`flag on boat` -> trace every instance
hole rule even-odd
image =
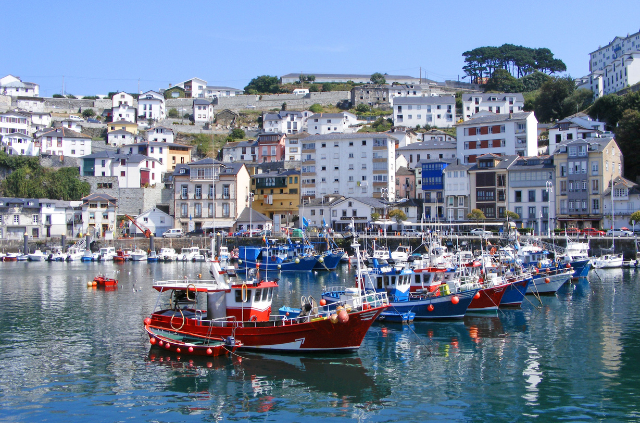
[[[326,227],[327,225],[325,220],[323,217],[322,222],[323,227]]]
[[[309,223],[309,221],[304,217],[302,217],[302,225],[305,230],[308,227]]]

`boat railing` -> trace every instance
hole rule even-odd
[[[180,279],[178,280],[172,280],[154,281],[153,284],[154,287],[181,288],[188,289],[193,286],[197,289],[201,287],[205,287],[208,289],[225,289],[229,287],[221,286],[216,280],[210,279],[212,280],[199,279],[195,280],[187,279]]]

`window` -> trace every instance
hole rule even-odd
[[[598,174],[598,163],[596,162],[592,162],[592,174],[593,176],[597,176]]]
[[[522,202],[522,191],[515,191],[515,202]]]
[[[529,190],[528,195],[529,198],[528,199],[529,202],[534,202],[536,201],[535,190]]]
[[[536,207],[534,206],[528,208],[528,218],[531,219],[535,219],[536,217]]]
[[[186,203],[182,203],[181,206],[181,217],[188,217],[188,204]]]
[[[593,199],[592,202],[592,212],[595,213],[599,213],[599,199]]]
[[[593,179],[592,182],[592,192],[593,194],[597,194],[599,190],[599,182],[597,179]]]

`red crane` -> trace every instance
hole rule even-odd
[[[138,223],[135,219],[128,215],[125,215],[125,218],[129,220],[144,234],[146,238],[149,238],[152,234],[152,233],[149,229]]]

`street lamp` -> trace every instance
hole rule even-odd
[[[546,190],[548,198],[548,237],[552,236],[551,235],[551,209],[550,205],[551,203],[551,198],[553,191],[553,185],[552,181],[546,181]]]
[[[252,202],[254,199],[254,193],[250,191],[248,195],[249,207],[250,222],[249,225],[249,237],[252,237],[252,231],[251,233],[252,227]]]

